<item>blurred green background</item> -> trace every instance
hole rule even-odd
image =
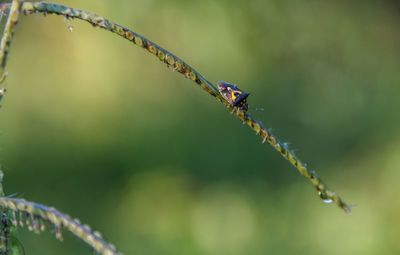
[[[57,1],[104,16],[150,39],[183,59],[212,82],[222,80],[238,84],[244,91],[249,92],[250,112],[273,130],[282,142],[291,142],[299,157],[348,203],[358,205],[350,217],[332,204],[323,204],[311,184],[275,151],[258,137],[195,84],[169,69],[150,54],[113,34],[77,20],[72,21],[73,33],[61,16],[23,15],[12,45],[8,65],[7,92],[0,110],[0,158],[5,174],[4,186],[7,193],[58,208],[98,230],[124,254],[342,254],[398,254],[400,250],[400,189],[399,88],[400,74],[400,6],[397,1],[307,1],[269,0],[247,1],[85,0]],[[21,237],[28,254],[92,254],[89,248],[70,234],[64,232],[65,241],[60,243],[48,232],[37,235],[21,229]],[[266,111],[255,111],[255,107],[263,107]]]

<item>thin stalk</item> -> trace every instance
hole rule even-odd
[[[0,44],[0,83],[4,82],[5,76],[4,70],[6,65],[6,64],[10,46],[15,29],[17,22],[18,24],[20,11],[22,5],[22,1],[18,0],[13,0],[11,4],[10,10],[9,13],[4,30],[2,38]]]
[[[17,237],[18,233],[16,227],[12,223],[12,212],[0,206],[0,254],[6,255],[10,254],[14,255],[21,254],[20,251],[24,254],[24,249]],[[2,186],[3,177],[3,173],[0,165],[0,197],[4,197],[4,192]]]
[[[202,75],[182,60],[166,50],[151,41],[140,35],[105,18],[93,13],[61,5],[45,2],[24,2],[22,8],[23,14],[39,13],[61,15],[68,19],[73,18],[84,20],[91,24],[95,27],[99,27],[117,34],[138,46],[146,50],[168,66],[196,83],[203,89],[220,102],[227,108],[229,112],[236,112],[235,116],[245,123],[261,137],[263,142],[267,142],[295,167],[299,173],[308,178],[317,190],[319,196],[326,202],[334,202],[349,215],[352,207],[347,205],[336,193],[328,188],[317,175],[315,172],[307,168],[287,145],[281,142],[257,120],[247,112],[232,106],[221,95],[214,84],[205,79]],[[10,4],[1,4],[0,11],[5,8],[9,8]]]
[[[78,219],[73,219],[69,216],[53,208],[20,199],[4,197],[0,197],[0,208],[7,210],[12,212],[11,220],[15,226],[22,226],[26,225],[29,230],[39,233],[45,230],[45,224],[48,223],[55,233],[57,239],[62,240],[62,235],[61,230],[65,228],[92,247],[97,253],[104,255],[116,255],[120,254],[116,250],[115,246],[106,242],[102,237],[100,233],[96,231],[92,231],[89,226],[81,224]]]

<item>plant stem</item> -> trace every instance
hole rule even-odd
[[[247,112],[242,109],[234,107],[225,100],[216,88],[216,86],[207,80],[193,68],[171,53],[151,41],[140,35],[111,21],[93,13],[61,5],[45,2],[24,2],[22,8],[23,14],[29,14],[39,12],[46,14],[54,14],[61,15],[68,19],[75,18],[87,21],[95,27],[99,27],[117,34],[149,52],[155,56],[169,67],[182,74],[199,85],[203,89],[220,102],[231,112],[236,112],[235,116],[255,131],[257,135],[261,136],[263,142],[267,142],[275,149],[297,169],[299,173],[308,178],[317,190],[319,196],[326,202],[331,201],[335,203],[349,215],[352,207],[347,205],[336,193],[329,189],[321,180],[314,171],[308,169],[306,165],[300,161],[293,151],[288,148],[286,144],[279,142],[277,138],[258,121]],[[5,8],[9,8],[9,4],[1,4],[0,11]]]
[[[53,208],[20,199],[9,198],[5,197],[0,197],[0,207],[7,210],[12,211],[13,218],[11,219],[15,226],[22,225],[20,226],[26,225],[28,229],[39,233],[44,230],[45,223],[49,223],[55,232],[57,239],[63,240],[62,239],[61,229],[64,228],[70,231],[80,239],[84,241],[100,254],[105,255],[119,255],[114,245],[108,243],[102,238],[100,233],[96,231],[92,231],[89,226],[81,224],[78,219],[73,219],[69,216]]]

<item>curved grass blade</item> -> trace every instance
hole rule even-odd
[[[108,243],[102,238],[100,233],[91,230],[89,226],[81,224],[79,220],[73,219],[69,216],[53,208],[38,204],[33,202],[29,202],[22,199],[18,199],[5,197],[0,197],[0,208],[10,211],[12,214],[12,221],[15,226],[22,226],[26,225],[29,230],[39,233],[45,230],[45,223],[49,224],[55,233],[57,239],[62,240],[62,234],[61,230],[65,228],[92,247],[97,253],[104,255],[119,255],[114,245]]]
[[[20,8],[21,10],[22,5],[22,1],[18,0],[14,0],[11,4],[10,10],[9,13],[3,33],[3,35],[0,44],[0,83],[4,82],[5,76],[4,71],[6,64],[10,46],[15,29],[16,26],[19,20]],[[1,12],[3,11],[2,9]]]
[[[335,203],[347,213],[350,214],[352,207],[347,205],[336,193],[328,188],[317,175],[314,171],[308,169],[306,165],[300,161],[298,157],[284,144],[279,141],[272,133],[262,126],[262,124],[243,109],[237,108],[233,106],[220,94],[215,85],[207,80],[193,68],[171,53],[151,41],[140,35],[105,18],[93,13],[61,5],[45,2],[24,2],[22,9],[23,13],[28,14],[39,12],[47,14],[52,14],[61,15],[68,19],[75,18],[86,21],[95,27],[99,27],[119,35],[151,53],[168,66],[175,70],[196,83],[203,89],[218,100],[231,112],[235,111],[237,117],[255,131],[257,135],[261,136],[263,142],[267,142],[275,149],[297,169],[299,173],[308,178],[317,190],[319,196],[326,202],[331,201]],[[9,4],[1,4],[0,11],[5,8],[9,8]]]

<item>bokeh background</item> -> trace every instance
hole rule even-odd
[[[238,84],[244,91],[249,92],[250,112],[273,130],[282,142],[290,142],[300,158],[349,203],[357,206],[350,217],[332,204],[323,204],[311,184],[275,151],[232,115],[214,99],[180,74],[172,72],[152,55],[115,35],[78,20],[72,21],[73,33],[61,16],[24,15],[16,32],[8,64],[7,92],[0,110],[0,154],[5,175],[4,184],[7,194],[55,207],[100,231],[125,254],[247,254],[398,254],[400,250],[400,185],[400,114],[400,75],[400,6],[397,1],[315,1],[261,0],[257,1],[103,0],[72,0],[56,2],[97,13],[137,32],[182,58],[212,82],[222,80]],[[22,230],[20,237],[28,254],[92,254],[90,248],[68,233],[64,233],[65,241],[59,243],[49,231],[38,235]]]

